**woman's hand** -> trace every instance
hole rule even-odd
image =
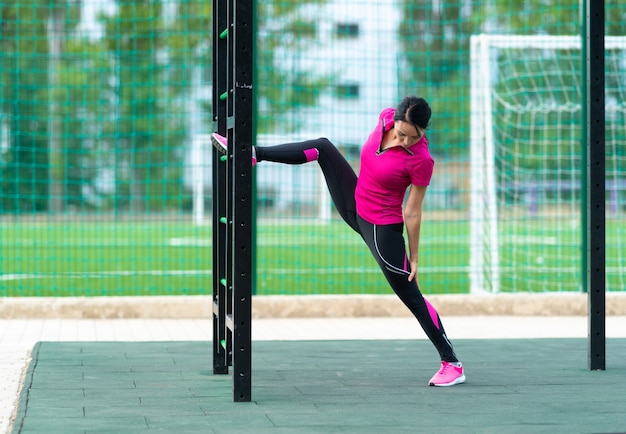
[[[416,281],[417,284],[417,260],[413,261],[410,260],[409,262],[410,268],[410,273],[408,279],[409,282],[411,282],[414,278]]]

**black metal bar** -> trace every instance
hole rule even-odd
[[[233,181],[234,161],[233,152],[235,145],[234,131],[228,120],[233,116],[234,110],[233,88],[234,84],[232,73],[233,66],[235,62],[235,55],[233,43],[235,37],[234,20],[234,0],[227,0],[227,17],[228,23],[227,52],[224,73],[226,77],[226,88],[224,92],[226,103],[226,111],[224,121],[226,125],[226,136],[228,140],[228,144],[226,166],[227,170],[226,181],[224,186],[227,200],[226,209],[227,225],[225,262],[226,290],[223,302],[225,307],[225,324],[227,363],[231,367],[233,363],[232,356],[233,337],[232,330],[227,326],[228,319],[233,313],[232,298],[234,281],[233,266],[235,259],[233,253],[233,224],[234,216]]]
[[[213,108],[214,131],[228,138],[227,156],[223,161],[217,151],[213,152],[213,184],[214,188],[213,223],[213,322],[214,373],[227,373],[229,365],[233,367],[233,400],[238,403],[251,401],[251,311],[253,267],[253,191],[251,158],[254,129],[253,116],[253,84],[254,0],[228,0],[223,2],[214,1]]]
[[[234,217],[233,222],[233,256],[237,258],[233,262],[233,292],[232,296],[233,330],[233,397],[235,402],[246,402],[251,400],[251,331],[252,271],[253,245],[252,230],[253,226],[252,217],[253,202],[252,197],[252,174],[253,108],[253,34],[254,0],[234,0],[234,29],[231,50],[234,54],[233,71],[233,100],[234,104],[233,119],[233,171],[232,176]]]
[[[213,193],[212,216],[213,238],[213,276],[212,281],[213,313],[213,374],[228,374],[227,350],[221,344],[226,340],[225,325],[225,309],[226,289],[224,284],[225,280],[225,266],[227,225],[221,223],[220,218],[226,215],[226,198],[227,192],[225,188],[226,174],[226,164],[220,160],[220,155],[214,148],[212,156],[212,177]],[[219,97],[226,88],[226,75],[227,41],[225,37],[221,37],[223,31],[228,28],[227,9],[223,2],[213,1],[213,129],[224,136],[226,132],[226,101]]]
[[[587,117],[588,113],[587,90],[588,85],[587,74],[587,60],[588,56],[587,37],[587,4],[585,0],[580,3],[581,9],[581,30],[580,34],[581,38],[581,85],[582,89],[581,96],[581,114],[580,118],[581,124],[581,145],[580,152],[581,156],[580,171],[580,189],[581,195],[580,210],[581,226],[580,230],[581,242],[581,288],[584,293],[588,292],[586,271],[588,268],[588,253],[587,238],[588,228],[587,213],[588,199],[587,176],[588,159],[587,150],[588,140]]]
[[[226,88],[224,92],[226,104],[225,122],[226,126],[226,136],[228,140],[228,147],[226,165],[226,178],[224,186],[226,197],[226,217],[227,221],[225,266],[226,280],[226,292],[223,301],[226,312],[224,319],[224,333],[226,333],[226,361],[230,367],[233,363],[232,356],[233,336],[232,331],[227,324],[227,319],[233,312],[233,266],[235,262],[233,251],[233,221],[235,217],[235,202],[233,198],[233,183],[234,163],[233,150],[235,146],[235,136],[233,130],[228,121],[233,115],[234,110],[233,87],[233,77],[232,73],[235,56],[233,49],[233,41],[235,37],[233,0],[224,1],[228,6],[228,33],[226,55],[226,69],[224,73],[226,77]]]
[[[605,191],[606,187],[605,160],[605,49],[604,41],[605,33],[604,15],[605,7],[605,0],[586,0],[587,14],[585,18],[587,22],[586,30],[587,54],[586,68],[587,72],[587,191],[588,196],[587,205],[587,238],[588,260],[586,274],[588,293],[589,325],[588,346],[588,364],[590,370],[605,370],[606,339],[605,320],[605,293],[606,289],[605,276],[606,238],[605,221]]]

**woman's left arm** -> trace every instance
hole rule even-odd
[[[419,249],[420,232],[422,217],[422,206],[427,188],[427,186],[421,186],[411,185],[408,197],[404,209],[404,219],[407,230],[409,252],[410,274],[407,280],[411,281],[415,278],[417,282],[418,253]]]

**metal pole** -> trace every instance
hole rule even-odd
[[[227,226],[221,219],[226,216],[227,199],[226,180],[226,162],[221,161],[219,153],[214,149],[212,156],[212,174],[213,196],[212,216],[213,238],[213,270],[212,289],[213,299],[212,303],[213,319],[213,374],[228,374],[229,361],[226,343],[227,337],[225,321],[226,313],[226,278],[225,269]],[[226,78],[228,21],[226,3],[215,1],[213,5],[213,130],[226,136],[226,100],[220,96],[227,90],[227,82]]]
[[[232,355],[233,377],[233,397],[236,402],[251,402],[251,322],[253,252],[253,235],[252,158],[252,149],[254,126],[254,106],[253,63],[254,43],[253,32],[254,4],[253,0],[233,0],[234,6],[233,24],[234,28],[231,50],[234,60],[232,65],[233,115],[226,124],[232,124],[233,132],[232,150],[233,160],[232,185],[233,212],[233,233],[232,250],[233,260],[232,325],[233,338]]]
[[[587,0],[580,0],[581,43],[581,118],[581,169],[580,180],[581,202],[580,206],[581,220],[581,287],[583,292],[587,293],[588,291],[586,271],[588,267],[587,232],[588,228],[587,217],[588,196],[587,195],[587,145],[588,141],[587,116],[587,95],[588,91],[587,72],[587,57],[588,52],[587,41]]]
[[[604,0],[586,0],[587,5],[586,18],[587,22],[586,29],[587,56],[586,60],[587,82],[587,229],[587,249],[588,261],[586,274],[588,293],[589,326],[588,345],[588,364],[590,370],[605,370],[606,337],[605,320],[606,263],[605,196],[606,183],[605,166],[605,73],[604,18],[605,4]]]

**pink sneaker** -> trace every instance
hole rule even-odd
[[[227,138],[220,135],[216,133],[212,133],[211,140],[214,146],[223,154],[227,154],[227,147],[228,143]],[[254,145],[252,148],[252,166],[255,166],[257,162],[256,155],[256,151]]]
[[[433,376],[429,382],[429,386],[440,386],[438,387],[451,386],[465,382],[465,378],[463,366],[459,362],[459,366],[445,361],[442,361],[440,370]]]

